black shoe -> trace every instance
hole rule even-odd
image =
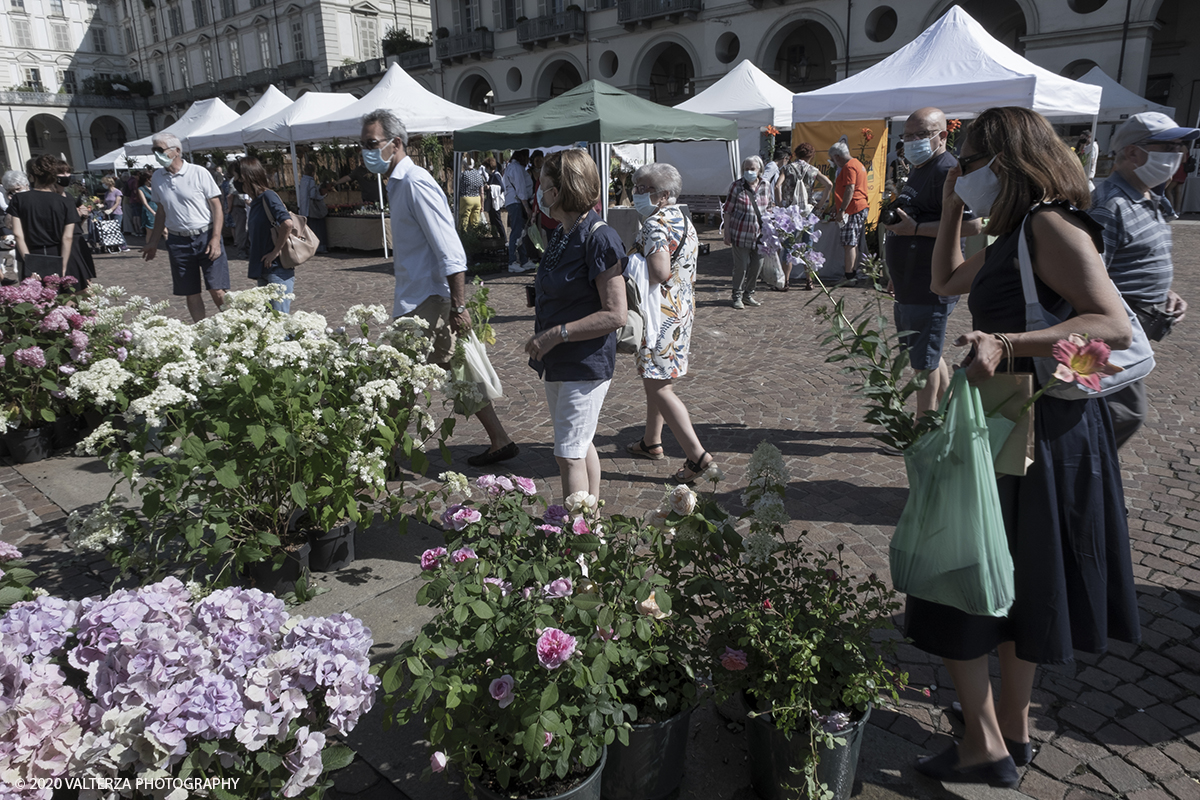
[[[485,450],[484,452],[468,457],[467,461],[469,465],[479,467],[488,465],[513,458],[519,454],[519,446],[515,442],[511,442],[495,451]]]
[[[963,768],[957,767],[959,761],[957,746],[953,746],[937,756],[918,758],[915,765],[916,770],[926,776],[942,782],[986,784],[995,787],[1015,788],[1019,784],[1020,778],[1012,758],[1007,756],[999,761]]]
[[[1032,742],[1016,742],[1003,736],[1003,741],[1016,767],[1022,767],[1028,765],[1033,757],[1033,749]],[[965,727],[965,720],[959,701],[955,701],[943,712],[949,717]]]

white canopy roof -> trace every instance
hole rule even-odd
[[[238,118],[238,114],[218,98],[195,101],[178,121],[156,133],[171,133],[180,139],[186,149],[188,137],[212,131]],[[125,144],[126,155],[151,155],[153,134]]]
[[[1077,115],[1093,116],[1100,110],[1101,92],[1098,87],[1063,78],[1026,60],[989,35],[981,25],[956,5],[912,42],[869,69],[822,89],[795,95],[793,102],[793,122],[904,118],[919,108],[931,105],[944,111],[947,117],[969,117],[994,106],[1020,106],[1050,116]]]
[[[354,95],[339,93],[308,92],[290,105],[246,127],[242,132],[242,141],[247,144],[268,143],[288,143],[292,141],[291,136],[292,128],[297,125],[310,122],[329,115],[357,101]]]
[[[189,135],[185,144],[186,149],[192,151],[222,148],[243,148],[243,131],[247,127],[290,106],[294,102],[272,84],[252,107],[239,117],[225,124],[202,133],[194,133]]]
[[[123,146],[88,162],[88,169],[95,171],[109,171],[144,168],[157,165],[154,159],[148,156],[126,156]]]
[[[1140,96],[1117,82],[1097,65],[1079,79],[1079,82],[1101,87],[1103,93],[1101,102],[1099,122],[1109,122],[1118,123],[1134,114],[1150,111],[1160,112],[1171,118],[1175,118],[1175,108],[1155,103]]]
[[[718,81],[692,98],[679,104],[675,108],[734,120],[738,127],[739,151],[742,157],[759,153],[762,129],[770,124],[786,130],[791,127],[793,92],[775,81],[748,60],[743,60]],[[675,166],[681,173],[685,195],[701,195],[724,194],[733,179],[725,144],[720,142],[674,142],[656,144],[655,159]]]
[[[362,133],[360,120],[363,115],[380,108],[388,109],[398,116],[410,134],[439,133],[449,132],[499,119],[496,115],[476,111],[459,106],[432,93],[412,78],[397,64],[392,64],[377,85],[361,99],[321,118],[292,125],[292,134],[296,142],[335,139],[356,139]]]

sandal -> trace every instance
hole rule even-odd
[[[661,443],[649,444],[645,444],[644,437],[637,442],[628,444],[625,449],[627,453],[639,457],[655,460],[660,460],[665,458]],[[651,451],[655,448],[659,449],[657,453]]]
[[[715,463],[715,458],[705,450],[695,462],[690,460],[685,460],[685,466],[676,472],[674,476],[677,483],[682,484],[691,484]],[[692,473],[690,477],[685,475],[685,471]],[[703,461],[707,455],[708,461]]]

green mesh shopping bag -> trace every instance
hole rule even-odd
[[[891,577],[896,590],[925,600],[951,606],[973,615],[1004,616],[1013,602],[1013,563],[1008,548],[992,462],[987,422],[978,390],[967,382],[964,370],[956,371],[942,405],[946,417],[942,426],[925,434],[903,452],[911,491],[890,545]]]

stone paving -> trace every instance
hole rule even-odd
[[[1141,646],[1112,642],[1106,655],[1078,654],[1075,664],[1041,669],[1033,696],[1032,727],[1038,754],[1023,774],[1019,794],[1045,800],[1118,796],[1136,800],[1200,800],[1200,494],[1197,389],[1200,349],[1200,221],[1175,224],[1176,290],[1198,309],[1156,348],[1159,366],[1148,382],[1151,411],[1147,424],[1121,454],[1143,631]],[[697,318],[689,376],[677,383],[701,440],[727,474],[720,499],[734,510],[748,456],[761,440],[780,448],[792,473],[786,500],[795,536],[804,531],[814,545],[844,544],[853,570],[887,575],[887,546],[907,493],[903,462],[874,441],[844,376],[824,361],[823,330],[807,303],[816,293],[760,291],[763,307],[736,311],[727,303],[731,256],[711,226],[700,226],[702,240],[712,243],[712,253],[700,259]],[[556,493],[557,471],[551,450],[552,433],[541,388],[522,351],[533,324],[523,296],[529,276],[498,273],[483,276],[491,292],[498,341],[490,352],[506,392],[495,408],[523,452],[503,469],[551,482],[547,493]],[[610,509],[639,514],[658,504],[670,474],[683,463],[681,450],[666,430],[664,462],[628,458],[623,445],[640,437],[645,405],[632,360],[621,357],[595,440],[605,473],[602,495]],[[65,509],[53,502],[6,462],[0,465],[0,538],[32,553],[48,589],[78,596],[100,591],[100,565],[69,562],[61,557]],[[299,270],[294,308],[324,313],[334,325],[348,307],[360,302],[391,304],[394,280],[383,255],[337,253],[313,259]],[[950,744],[952,727],[940,711],[954,699],[948,675],[938,661],[903,643],[898,658],[912,685],[897,709],[876,709],[871,723],[921,749],[936,753]],[[135,253],[97,256],[100,281],[164,300],[170,290],[165,256],[147,265]],[[487,444],[481,425],[461,419],[450,447],[456,469],[475,475],[464,458]],[[396,797],[393,786],[363,773],[341,784],[346,795]],[[963,302],[951,319],[949,339],[968,329],[969,315]],[[872,292],[845,288],[851,307],[870,301]],[[959,789],[963,797],[1018,795],[1012,791]],[[187,318],[182,303],[175,299],[170,313]],[[251,287],[251,281],[235,276],[234,289]]]

